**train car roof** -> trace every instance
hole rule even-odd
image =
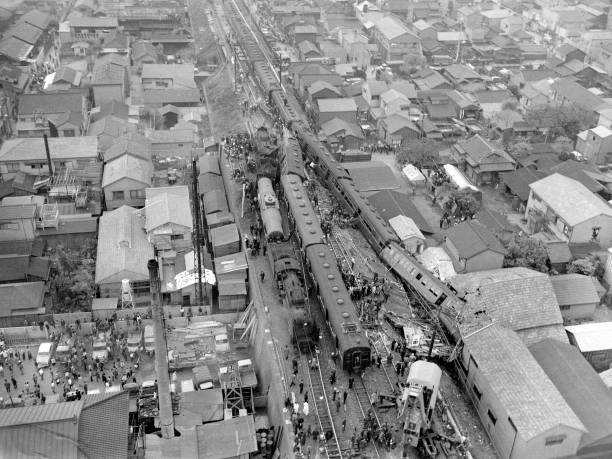
[[[357,190],[353,182],[344,181],[345,186],[344,188],[347,194],[352,198],[362,211],[361,213],[367,221],[379,235],[383,235],[389,240],[399,242],[399,238],[388,223],[380,215],[376,209],[368,200],[364,194]]]
[[[296,228],[302,240],[302,246],[307,247],[313,244],[321,244],[325,239],[316,215],[301,180],[296,176],[281,176],[281,183],[283,187],[285,197],[288,203],[295,221]]]
[[[200,157],[198,161],[198,167],[200,175],[210,173],[217,175],[221,175],[221,171],[219,161],[219,156],[215,154],[216,155],[205,155]]]
[[[302,151],[298,141],[294,137],[284,136],[282,151],[283,156],[282,163],[282,175],[293,174],[299,176],[303,181],[305,178],[302,156]]]
[[[224,182],[222,177],[213,173],[207,173],[205,174],[200,174],[198,180],[198,191],[201,196],[213,191],[217,190],[225,192]]]
[[[346,170],[339,162],[335,160],[333,156],[325,146],[317,139],[313,133],[305,131],[302,134],[310,150],[317,150],[318,154],[317,155],[321,163],[324,163],[327,169],[338,179],[346,179],[352,181],[350,175]]]
[[[217,212],[228,212],[229,208],[224,190],[213,190],[203,195],[203,206],[206,214]]]
[[[301,110],[300,110],[290,102],[290,100],[286,98],[285,94],[279,91],[272,94],[272,97],[276,103],[277,108],[282,112],[281,117],[287,121],[302,121]]]
[[[328,313],[328,319],[337,336],[339,347],[343,350],[353,347],[369,345],[359,321],[355,307],[345,286],[340,272],[337,266],[337,260],[335,256],[327,245],[319,245],[306,248],[311,269],[319,285],[319,295],[324,302]]]

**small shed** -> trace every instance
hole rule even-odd
[[[600,372],[609,369],[612,362],[612,322],[602,322],[598,323],[587,323],[579,325],[574,325],[565,327],[570,343],[579,349],[585,358],[593,367],[596,371]]]
[[[417,167],[411,164],[407,164],[402,170],[403,175],[407,178],[410,183],[415,186],[424,186],[426,181],[425,177]]]
[[[400,239],[405,248],[411,253],[414,254],[422,252],[425,246],[425,237],[419,229],[413,219],[403,215],[399,215],[390,219],[389,223]]]
[[[210,238],[212,243],[214,258],[236,253],[240,251],[240,237],[237,225],[234,223],[231,224],[214,228],[210,230]]]
[[[219,298],[218,296],[219,309],[223,311],[239,311],[244,310],[247,304],[247,283],[243,280],[230,279],[218,279],[218,286]]]
[[[591,319],[600,300],[600,299],[591,277],[580,274],[574,273],[570,274],[563,274],[550,277],[553,287],[563,318],[572,320],[577,319]]]
[[[214,261],[216,275],[219,280],[230,280],[246,282],[247,280],[247,274],[248,266],[245,251],[224,256],[216,257]]]
[[[568,244],[566,241],[545,241],[545,246],[551,266],[551,268],[560,273],[564,273],[567,268],[567,264],[571,261],[573,257]]]

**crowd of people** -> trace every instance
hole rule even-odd
[[[114,385],[118,385],[122,388],[129,382],[137,383],[136,372],[140,365],[140,353],[129,352],[127,344],[127,332],[116,326],[116,316],[92,326],[90,330],[86,332],[79,321],[69,324],[63,321],[49,333],[49,338],[62,352],[56,351],[51,356],[48,366],[39,367],[36,360],[36,354],[29,346],[21,348],[4,348],[0,353],[0,375],[7,397],[1,401],[13,406],[36,404],[45,404],[51,395],[58,401],[69,401],[79,399],[95,387],[107,392]],[[106,357],[100,358],[91,351],[94,340],[103,340],[106,344]],[[142,318],[135,314],[133,318],[127,317],[128,330],[140,330],[142,326]]]

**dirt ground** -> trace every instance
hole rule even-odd
[[[212,133],[217,138],[224,136],[245,132],[245,126],[240,106],[240,99],[234,92],[233,81],[229,68],[225,67],[216,75],[208,79],[204,84]]]

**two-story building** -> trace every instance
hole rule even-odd
[[[22,94],[19,98],[16,131],[18,137],[41,137],[43,133],[53,137],[70,137],[83,135],[87,127],[88,121],[88,104],[85,91],[77,89],[47,93]]]
[[[104,166],[102,185],[107,210],[113,210],[126,205],[133,207],[143,207],[145,203],[145,190],[151,186],[153,174],[153,166],[151,160],[148,160],[127,154],[125,154],[108,161]]]
[[[95,282],[99,289],[101,298],[121,298],[123,281],[127,281],[130,289],[134,306],[143,306],[150,305],[150,282],[147,262],[154,257],[154,248],[149,240],[145,231],[145,221],[139,213],[143,212],[135,208],[127,206],[123,206],[115,210],[104,212],[99,221],[95,278]]]
[[[420,39],[408,29],[406,25],[398,18],[394,16],[387,16],[377,21],[372,28],[372,36],[379,48],[383,61],[388,62],[403,62],[405,56],[409,55],[418,56],[422,56],[422,52]]]
[[[601,165],[610,163],[612,159],[612,129],[602,125],[578,133],[575,150],[582,155],[583,158],[594,164]]]
[[[89,136],[79,137],[61,137],[48,139],[49,149],[54,174],[67,173],[89,184],[100,184],[102,173],[102,164],[99,159],[98,138]],[[41,176],[49,176],[48,164],[44,141],[40,138],[18,138],[6,140],[0,148],[0,172],[4,180],[10,180],[20,171]]]
[[[357,118],[357,106],[353,98],[331,98],[329,99],[318,99],[316,107],[316,116],[318,125],[320,126],[326,122],[336,118],[341,119],[349,123],[355,123]]]
[[[596,243],[608,248],[612,243],[612,207],[604,200],[590,191],[581,183],[558,173],[549,176],[530,184],[530,192],[525,215],[530,228],[534,232],[548,230],[561,240],[571,243]]]
[[[68,37],[64,36],[59,36],[63,43],[76,42],[82,41],[89,42],[103,43],[105,39],[118,31],[119,24],[117,17],[96,17],[76,16],[69,19],[69,40],[64,42]]]
[[[370,108],[380,107],[381,102],[380,99],[381,95],[388,89],[387,83],[385,81],[369,79],[363,83],[362,90],[362,96]]]
[[[91,86],[93,90],[94,102],[96,106],[102,105],[110,102],[114,100],[121,102],[125,102],[126,98],[129,94],[129,80],[128,61],[126,57],[116,54],[108,54],[96,60],[93,67]]]
[[[146,188],[145,218],[146,222],[145,227],[149,240],[158,251],[169,251],[180,252],[192,248],[191,235],[193,224],[189,196],[188,186],[174,186],[172,187]]]
[[[468,139],[460,141],[452,146],[451,151],[460,168],[465,172],[468,178],[478,185],[486,183],[498,183],[500,173],[509,172],[514,170],[516,166],[516,161],[507,153],[501,148],[484,139],[480,135],[476,135]]]

